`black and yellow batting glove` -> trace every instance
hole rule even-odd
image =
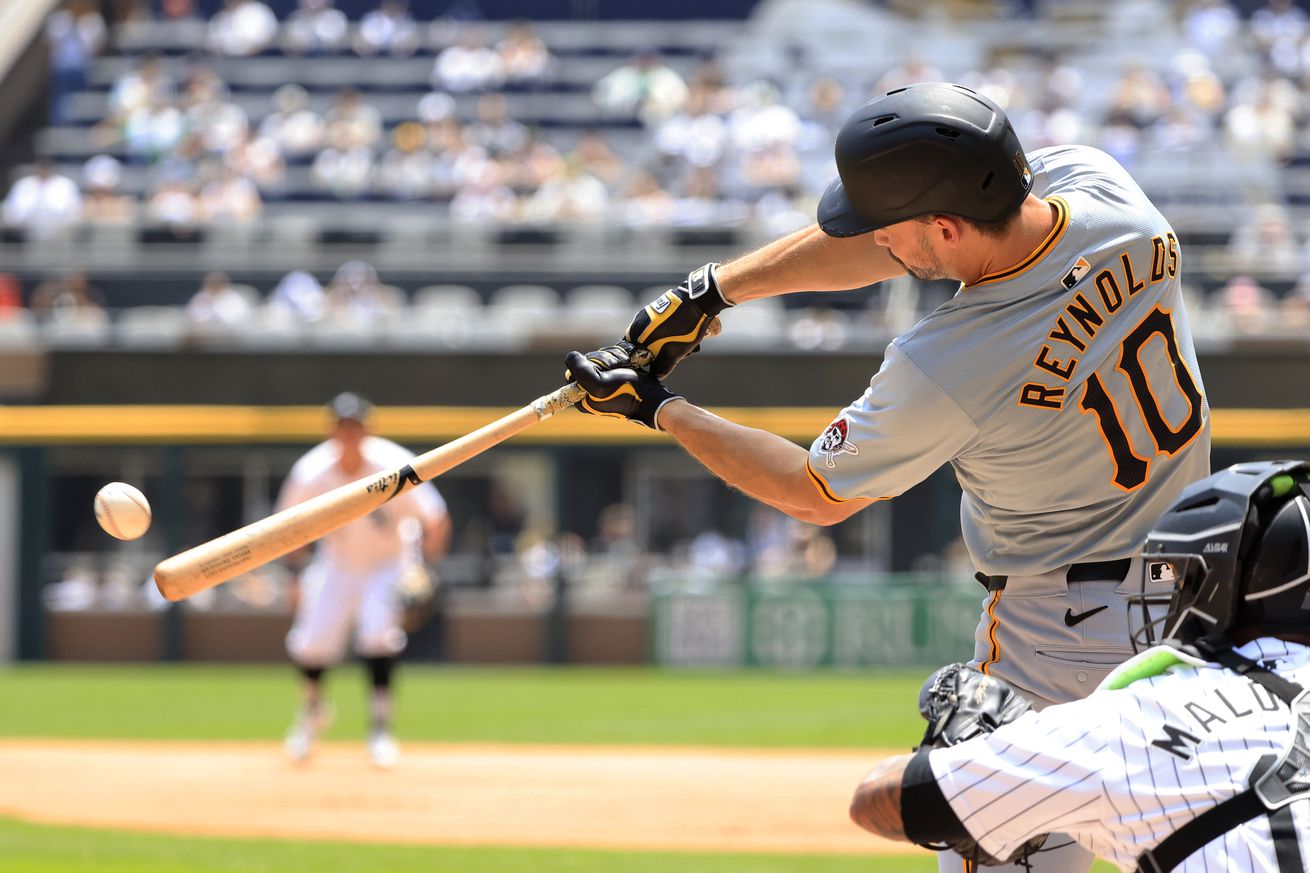
[[[684,283],[664,293],[637,313],[628,328],[625,339],[637,347],[649,350],[654,357],[648,368],[651,374],[662,380],[687,356],[697,351],[719,313],[730,305],[722,296],[715,279],[716,263],[710,263],[691,272]]]
[[[584,413],[626,419],[658,430],[657,416],[664,404],[678,397],[651,374],[631,366],[625,347],[618,345],[587,354],[575,351],[566,356],[567,377],[577,382],[588,394],[574,406]]]

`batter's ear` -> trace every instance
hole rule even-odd
[[[961,242],[967,223],[959,217],[947,214],[934,214],[929,217],[929,232],[935,235],[937,239],[950,245],[957,245]]]

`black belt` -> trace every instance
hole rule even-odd
[[[1066,572],[1066,583],[1096,581],[1124,581],[1132,564],[1130,557],[1116,560],[1078,563],[1071,565]],[[1009,577],[1004,575],[990,576],[977,572],[974,577],[989,591],[1003,590]]]

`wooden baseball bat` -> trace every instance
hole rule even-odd
[[[366,476],[161,561],[152,576],[163,597],[174,602],[208,589],[302,547],[371,512],[403,492],[408,487],[430,480],[535,424],[578,402],[586,393],[575,383],[571,383],[485,426],[414,458],[409,464],[390,472]],[[650,353],[640,349],[632,355],[636,366],[644,366],[651,359]]]

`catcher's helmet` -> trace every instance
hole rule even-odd
[[[999,222],[1018,208],[1032,188],[1032,174],[1016,134],[1003,110],[989,99],[963,86],[945,83],[921,83],[894,90],[867,103],[849,117],[837,135],[835,153],[839,176],[828,188],[818,206],[818,223],[827,234],[838,237],[855,236],[925,214],[947,213],[984,223]]]
[[[1166,640],[1181,646],[1192,646],[1201,636],[1227,635],[1236,627],[1262,633],[1310,633],[1310,462],[1279,461],[1237,464],[1188,486],[1146,538],[1141,592],[1128,598],[1134,649]],[[1152,618],[1150,612],[1168,601],[1163,617]],[[1164,628],[1157,640],[1156,626]]]

